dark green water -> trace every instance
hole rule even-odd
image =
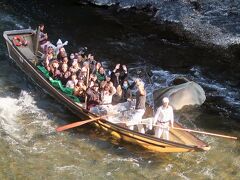
[[[0,40],[0,155],[0,179],[240,179],[240,142],[206,136],[198,136],[213,148],[208,152],[192,153],[163,154],[150,152],[135,146],[118,141],[101,131],[90,126],[83,127],[63,133],[56,133],[55,128],[76,119],[60,104],[43,92],[33,84],[27,78],[9,59],[3,39]],[[202,107],[192,110],[186,109],[176,113],[179,121],[187,127],[197,129],[240,136],[239,113],[239,88],[232,86],[232,79],[224,78],[219,71],[223,68],[206,68],[202,63],[195,63],[194,57],[197,62],[220,58],[209,50],[191,46],[189,42],[184,42],[173,36],[162,31],[160,27],[153,26],[149,18],[142,14],[116,12],[112,10],[86,6],[82,6],[66,1],[57,3],[50,0],[47,4],[42,2],[30,1],[26,4],[18,1],[0,1],[0,33],[6,30],[34,27],[40,22],[45,22],[48,33],[54,43],[59,38],[69,41],[68,52],[81,46],[87,46],[99,60],[110,65],[121,61],[133,68],[136,64],[154,70],[152,79],[155,83],[154,86],[166,86],[176,76],[183,75],[194,80],[202,85],[206,91],[207,101]],[[186,64],[177,64],[183,59]]]

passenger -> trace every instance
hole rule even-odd
[[[94,65],[93,72],[91,73],[95,74],[96,74],[96,73],[102,65],[101,64],[100,62],[96,62],[95,67]]]
[[[83,80],[78,80],[78,82],[74,89],[74,95],[80,98],[78,99],[82,102],[84,102],[86,94],[86,89],[87,89],[86,85],[85,85]]]
[[[105,69],[102,67],[100,67],[96,72],[97,79],[100,84],[101,82],[106,80],[106,78]]]
[[[59,64],[57,60],[56,59],[54,60],[50,63],[50,76],[54,78],[54,79],[59,77],[61,73],[59,69]]]
[[[87,78],[88,74],[88,70],[89,66],[88,63],[85,62],[83,65],[83,67],[81,69],[82,76],[85,78]]]
[[[95,106],[100,104],[101,102],[100,98],[99,87],[98,83],[95,83],[93,87],[89,88],[88,88],[86,93],[88,98],[87,99],[87,108],[89,111],[92,107],[96,107]]]
[[[92,87],[95,83],[99,83],[97,81],[97,76],[94,74],[90,74],[89,79],[89,84],[88,82],[89,87]]]
[[[67,84],[66,82],[66,87],[73,89],[74,89],[78,82],[77,76],[75,73],[71,75],[71,80],[68,80]]]
[[[39,26],[40,30],[39,39],[39,43],[42,49],[44,50],[45,47],[48,48],[48,44],[51,42],[48,41],[48,37],[47,33],[44,33],[45,26],[43,25],[45,24],[40,24]]]
[[[76,61],[73,61],[72,65],[69,69],[70,72],[73,73],[78,73],[78,71],[81,71],[81,67],[80,69],[79,64],[77,60],[78,59],[73,59]]]
[[[55,54],[58,54],[60,49],[63,48],[65,47],[64,46],[68,44],[68,41],[64,41],[66,42],[62,43],[61,39],[58,39],[57,43],[55,44],[57,45],[55,49],[53,50],[55,50]],[[64,49],[64,50],[65,50],[66,49]]]
[[[138,89],[136,95],[136,103],[135,110],[129,123],[127,123],[129,129],[134,130],[134,125],[137,125],[138,129],[139,132],[144,134],[145,132],[144,128],[142,124],[140,124],[142,120],[142,118],[145,112],[146,95],[146,91],[145,91],[143,82],[139,79],[138,78],[135,82]]]
[[[70,56],[70,64],[72,64],[73,60],[75,57],[74,53],[71,53]]]
[[[115,88],[116,88],[120,85],[121,86],[124,79],[126,79],[128,74],[127,73],[127,69],[126,65],[122,65],[123,72],[121,72],[120,68],[120,64],[117,64],[115,68],[111,74],[111,81],[112,81]]]
[[[63,58],[68,56],[67,55],[67,54],[64,48],[63,47],[59,49],[59,53],[57,54],[57,58],[59,62],[63,61]]]
[[[112,104],[112,98],[113,96],[116,92],[116,90],[114,86],[113,87],[113,83],[111,83],[106,85],[105,86],[104,88],[101,92],[101,97],[102,105],[107,105]]]
[[[69,61],[67,56],[65,57],[64,57],[62,61],[59,63],[65,64],[69,65],[68,64]]]
[[[68,70],[68,65],[66,64],[62,64],[61,74],[60,74],[59,78],[61,81],[63,85],[67,85],[66,84],[71,76],[71,72],[69,71]]]
[[[80,66],[83,66],[83,62],[85,61],[84,55],[83,57],[81,54],[78,54],[78,59],[77,57],[78,60],[78,64],[79,62]]]
[[[44,60],[43,61],[45,68],[49,71],[50,71],[49,67],[51,67],[49,65],[53,59],[54,57],[54,52],[53,54],[54,51],[52,47],[50,45],[47,49],[46,54],[44,56]]]
[[[122,89],[122,93],[121,102],[131,101],[132,99],[132,93],[130,85],[128,81],[129,80],[124,80],[123,82]]]
[[[106,75],[106,79],[100,83],[100,88],[103,89],[105,85],[112,83],[111,80],[111,76],[107,75]],[[115,89],[116,89],[116,88],[115,87]]]
[[[155,128],[155,137],[160,138],[163,134],[163,138],[167,140],[169,140],[169,131],[170,125],[169,127],[170,123],[172,128],[173,127],[174,119],[173,109],[169,104],[169,99],[166,97],[164,97],[162,101],[163,102],[162,106],[161,106],[158,108],[156,113],[154,117],[154,123],[152,123],[158,125]]]
[[[121,103],[123,90],[122,89],[121,85],[118,85],[116,89],[116,92],[113,96],[113,102],[112,100],[113,105],[115,105],[119,103]]]

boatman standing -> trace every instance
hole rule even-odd
[[[134,125],[137,125],[138,129],[139,132],[145,134],[145,131],[143,125],[141,124],[142,118],[145,112],[146,94],[146,92],[144,88],[144,83],[139,79],[138,78],[135,82],[137,87],[136,100],[135,111],[133,112],[131,120],[127,123],[127,127],[128,125],[129,129],[134,130]]]
[[[156,113],[154,117],[155,130],[155,137],[160,138],[162,134],[163,135],[163,139],[169,140],[169,131],[170,125],[169,127],[170,123],[172,128],[173,127],[174,119],[173,109],[169,104],[169,99],[166,97],[164,97],[162,101],[163,105],[158,108]]]

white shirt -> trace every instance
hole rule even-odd
[[[157,110],[157,111],[154,117],[154,123],[158,122],[161,123],[170,122],[171,120],[172,124],[174,119],[173,111],[172,107],[169,105],[166,107],[160,106]]]

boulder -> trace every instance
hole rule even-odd
[[[154,103],[154,109],[156,110],[162,103],[163,96],[164,97],[168,97],[170,101],[170,103],[169,103],[175,110],[179,110],[183,107],[189,105],[199,105],[203,104],[206,99],[205,93],[202,87],[198,84],[192,81],[187,82],[182,84],[172,86],[154,91],[153,93]]]

